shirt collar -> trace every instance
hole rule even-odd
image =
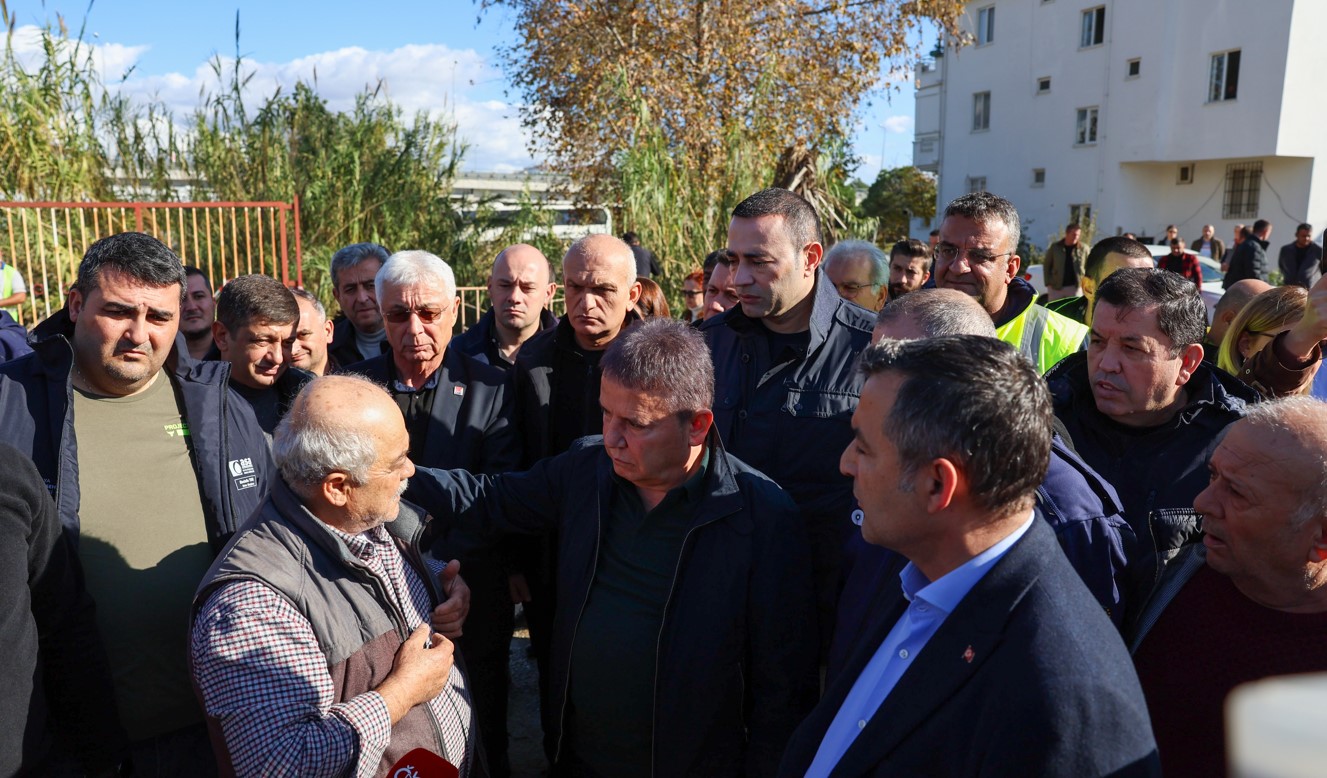
[[[917,597],[947,614],[952,612],[967,594],[1030,528],[1035,516],[1030,510],[1028,516],[1018,528],[997,543],[932,583],[910,561],[899,574],[904,595],[911,603]]]
[[[437,388],[441,371],[441,365],[440,367],[432,372],[429,376],[423,386],[416,388],[409,387],[398,379],[393,379],[394,390],[398,393],[410,394]]]
[[[330,525],[325,525],[332,534],[343,542],[355,557],[367,561],[375,555],[373,550],[375,545],[391,544],[391,540],[385,526],[380,525],[357,534],[346,533]]]

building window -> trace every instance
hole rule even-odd
[[[1051,89],[1051,77],[1042,77],[1037,80],[1037,93],[1040,94],[1049,93]]]
[[[1208,98],[1209,102],[1233,100],[1236,98],[1239,78],[1240,56],[1240,50],[1233,50],[1212,55]]]
[[[1195,166],[1193,163],[1179,165],[1177,170],[1176,185],[1183,185],[1192,184],[1194,180]]]
[[[1042,188],[1045,184],[1045,169],[1041,168],[1032,169],[1032,181],[1031,186],[1034,188]]]
[[[1086,225],[1090,223],[1092,219],[1092,205],[1090,204],[1071,204],[1069,207],[1070,215],[1069,222],[1081,225]]]
[[[1097,143],[1098,131],[1098,119],[1099,111],[1098,107],[1077,108],[1075,145],[1088,145]]]
[[[1141,61],[1139,58],[1127,60],[1127,78],[1136,78],[1140,75]]]
[[[1228,219],[1256,218],[1258,214],[1262,171],[1262,162],[1230,163],[1226,167],[1223,209],[1223,218]]]
[[[1105,5],[1082,11],[1082,21],[1080,43],[1080,49],[1102,44],[1104,39],[1105,15],[1106,11]]]
[[[977,45],[986,45],[993,41],[995,6],[988,6],[983,8],[978,9],[976,39],[977,37]]]
[[[968,193],[987,192],[987,180],[985,176],[967,177],[967,187]]]
[[[972,131],[983,131],[989,129],[990,109],[990,92],[974,93],[973,108],[973,120]]]

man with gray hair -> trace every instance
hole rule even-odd
[[[600,376],[599,364],[607,346],[640,319],[634,308],[641,295],[635,258],[629,245],[610,235],[586,236],[569,246],[561,264],[567,311],[557,325],[532,337],[520,348],[512,374],[517,424],[523,438],[525,465],[562,452],[577,439],[602,432],[602,411],[599,404]],[[540,669],[541,701],[547,702],[548,653],[556,592],[554,546],[548,538],[514,538],[511,597],[522,604],[530,629],[532,647]],[[552,757],[545,722],[545,749]]]
[[[334,325],[327,317],[324,306],[316,297],[306,290],[297,288],[291,290],[299,306],[300,317],[295,329],[291,350],[291,364],[295,367],[302,369],[319,376],[339,366],[329,362],[329,348],[333,338]]]
[[[333,341],[330,351],[331,357],[339,366],[346,366],[378,355],[384,342],[385,332],[374,286],[377,272],[389,256],[388,249],[376,243],[367,242],[348,245],[338,250],[332,257],[329,270],[333,288],[333,295],[340,309],[340,316],[335,320]]]
[[[1184,549],[1167,570],[1133,630],[1132,648],[1167,775],[1223,775],[1226,767],[1225,700],[1235,686],[1271,676],[1327,672],[1327,657],[1321,649],[1327,641],[1327,405],[1317,399],[1295,397],[1252,406],[1243,419],[1232,424],[1209,460],[1210,483],[1194,500],[1193,509],[1202,516],[1203,541]]]
[[[453,662],[453,648],[446,636],[458,636],[464,616],[464,595],[457,583],[455,563],[439,577],[425,567],[421,546],[427,517],[399,497],[413,471],[406,428],[390,396],[369,381],[350,375],[314,379],[277,430],[273,447],[280,480],[207,572],[195,594],[189,653],[194,680],[205,709],[220,769],[230,776],[388,774],[392,764],[417,747],[446,758],[464,776],[481,772],[466,678]]]
[[[883,251],[873,243],[863,240],[844,240],[835,244],[826,252],[822,263],[824,272],[841,297],[872,311],[878,311],[885,301],[885,287],[890,277],[890,269]]]
[[[681,321],[655,320],[633,326],[609,345],[601,361],[601,436],[580,441],[567,452],[538,462],[527,472],[489,478],[458,471],[419,473],[410,492],[440,520],[526,533],[556,533],[558,597],[552,644],[550,701],[544,721],[556,772],[571,775],[771,775],[789,735],[815,700],[817,643],[807,542],[794,503],[776,484],[726,452],[713,426],[713,368],[703,336]]]
[[[394,253],[379,270],[374,283],[387,334],[386,352],[344,369],[386,386],[399,409],[409,433],[409,456],[422,467],[461,468],[482,473],[501,473],[518,467],[522,443],[512,424],[512,406],[505,372],[448,346],[460,303],[452,269],[438,257],[425,251],[411,250]],[[473,682],[476,713],[496,773],[505,765],[508,654],[514,619],[506,572],[494,554],[480,547],[473,535],[432,532],[426,540],[433,565],[459,558],[473,591],[472,615],[465,635],[459,642]]]
[[[973,296],[993,318],[1000,339],[1013,345],[1032,361],[1043,374],[1063,358],[1084,349],[1088,332],[1085,326],[1036,304],[1036,290],[1017,275],[1021,262],[1017,248],[1021,231],[1020,220],[1014,204],[987,191],[962,195],[947,205],[940,228],[940,240],[935,249],[935,278],[937,287],[957,290]],[[1074,274],[1074,286],[1079,282]]]

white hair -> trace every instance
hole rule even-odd
[[[1296,467],[1297,472],[1304,475],[1300,506],[1291,519],[1293,525],[1298,526],[1316,518],[1327,517],[1327,403],[1309,396],[1292,396],[1249,406],[1244,421],[1249,424],[1271,432],[1280,432],[1291,437],[1302,448]]]
[[[371,430],[346,425],[336,416],[310,414],[305,396],[312,385],[330,379],[322,376],[306,385],[290,410],[279,423],[273,437],[272,456],[284,481],[301,497],[309,498],[326,477],[334,472],[344,472],[352,486],[361,486],[368,482],[371,468],[378,459],[378,451]],[[385,390],[363,377],[348,374],[332,377],[330,380],[360,382],[386,394]]]
[[[404,250],[392,254],[380,268],[375,277],[375,286],[380,297],[381,291],[388,284],[397,287],[426,283],[440,286],[446,298],[450,299],[456,296],[456,286],[454,274],[449,265],[434,254],[421,250]]]

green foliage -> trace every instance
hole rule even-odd
[[[875,240],[886,245],[907,237],[909,232],[909,219],[913,217],[930,221],[936,214],[937,186],[934,176],[911,166],[881,170],[858,209],[859,215],[878,218]]]

